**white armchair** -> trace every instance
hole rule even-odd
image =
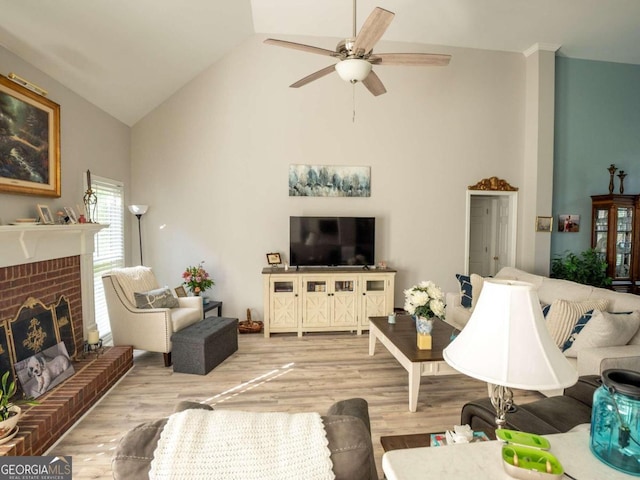
[[[187,297],[177,298],[179,307],[173,308],[138,308],[136,304],[135,293],[148,292],[159,288],[158,283],[150,267],[138,266],[113,270],[102,277],[106,301],[113,338],[114,345],[130,345],[137,349],[163,353],[165,366],[171,366],[171,338],[172,334],[203,319],[203,306],[201,297]]]

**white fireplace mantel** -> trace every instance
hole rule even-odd
[[[93,254],[95,245],[94,238],[95,234],[109,225],[103,224],[74,224],[70,225],[22,225],[0,226],[0,268],[80,255],[83,324],[85,332],[96,328],[94,306]]]

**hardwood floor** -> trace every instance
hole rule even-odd
[[[408,374],[379,343],[374,357],[368,356],[368,334],[357,336],[353,334],[310,334],[300,338],[288,335],[279,335],[266,339],[260,334],[239,335],[239,350],[206,376],[173,373],[172,368],[164,368],[161,354],[135,351],[134,369],[52,449],[47,454],[73,456],[73,479],[112,479],[110,460],[122,434],[138,424],[171,414],[177,402],[188,399],[209,404],[216,407],[240,410],[297,412],[316,411],[323,413],[336,400],[354,397],[364,397],[369,403],[373,441],[379,476],[382,478],[380,437],[388,435],[440,431],[459,423],[461,406],[466,402],[486,395],[486,384],[462,375],[422,377],[417,413],[408,412]],[[515,400],[525,403],[542,397],[536,392],[517,391]]]

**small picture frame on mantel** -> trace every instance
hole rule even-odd
[[[78,219],[75,212],[72,207],[64,207],[64,210],[66,214],[68,219],[68,223],[74,224],[78,223]]]
[[[42,204],[38,204],[37,207],[38,213],[40,217],[40,222],[43,224],[49,225],[53,225],[54,221],[53,216],[48,206]]]
[[[281,264],[282,263],[280,253],[275,252],[266,254],[268,263],[271,266],[276,266]]]

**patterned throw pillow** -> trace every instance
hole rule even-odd
[[[570,357],[577,357],[579,351],[589,348],[598,347],[609,347],[626,345],[640,328],[640,312],[635,312],[628,314],[617,314],[594,310],[592,318],[585,326],[575,340],[572,346],[564,352],[565,356]]]
[[[549,304],[541,304],[541,307],[544,318],[546,319],[548,315],[551,305]]]
[[[134,294],[137,308],[141,309],[164,308],[174,308],[179,307],[178,299],[174,297],[169,288],[165,287],[145,292],[135,292]]]
[[[457,279],[460,284],[461,304],[464,308],[471,308],[472,304],[472,286],[470,276],[465,275],[461,274],[456,274]]]
[[[569,337],[580,317],[589,310],[597,309],[602,311],[606,311],[609,300],[587,300],[579,302],[558,299],[553,301],[551,308],[547,317],[546,325],[552,338],[558,347],[562,347]]]
[[[562,351],[564,352],[570,348],[573,344],[578,335],[593,316],[594,310],[590,310],[580,317],[578,321],[575,325],[569,337],[565,342],[562,347]]]

